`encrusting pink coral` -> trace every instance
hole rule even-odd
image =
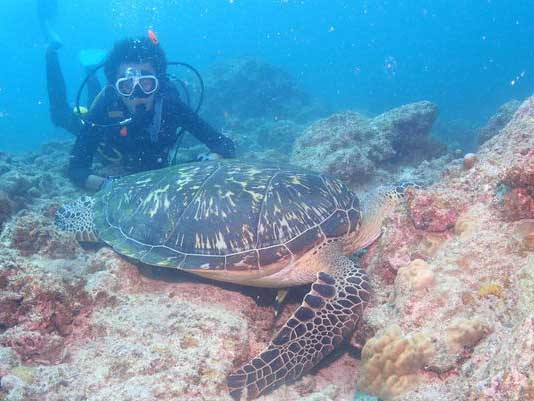
[[[429,193],[418,191],[408,192],[407,200],[409,216],[412,220],[415,227],[419,229],[431,232],[442,232],[454,227],[457,219],[460,213],[457,206],[453,205],[450,201],[447,201]]]

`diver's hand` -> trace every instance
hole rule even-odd
[[[205,152],[207,153],[202,153],[197,156],[196,161],[208,161],[221,159],[223,157],[219,154],[214,152]]]
[[[106,178],[104,177],[93,175],[89,175],[86,180],[85,183],[85,188],[89,190],[96,191],[100,190],[103,185],[105,184]]]

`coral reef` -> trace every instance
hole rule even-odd
[[[317,118],[325,114],[326,108],[298,86],[296,80],[283,70],[277,67],[253,58],[242,58],[222,62],[211,67],[205,76],[206,90],[206,101],[202,112],[218,126],[227,126],[228,120],[236,122],[262,118],[272,120],[292,120],[298,123],[306,122],[313,118]]]
[[[514,221],[524,219],[530,219],[534,218],[534,150],[525,150],[522,154],[518,155],[515,161],[502,175],[502,182],[508,189],[502,200],[501,209],[506,219]]]
[[[392,178],[390,171],[396,172],[404,166],[416,166],[424,160],[435,158],[445,153],[445,146],[430,136],[430,131],[437,116],[437,107],[429,102],[423,101],[402,106],[372,118],[368,118],[358,113],[350,111],[336,114],[316,122],[307,127],[294,144],[292,159],[293,163],[318,171],[324,171],[338,176],[352,185],[361,185],[379,177],[387,177],[386,181]]]
[[[408,211],[410,217],[414,225],[418,229],[433,232],[442,232],[454,227],[459,214],[459,206],[434,196],[424,193],[416,192],[409,192],[407,197]]]
[[[209,69],[205,77],[206,89],[205,103],[201,110],[202,115],[216,127],[220,129],[236,143],[238,157],[250,160],[277,160],[288,161],[294,141],[301,133],[306,123],[328,114],[328,109],[315,98],[300,88],[297,81],[282,69],[253,58],[240,58],[219,63]],[[184,149],[180,149],[180,161],[188,161],[194,159],[198,154],[206,151],[206,147],[191,136],[186,136],[183,141]]]
[[[66,143],[51,143],[43,146],[40,151],[16,156],[5,153],[0,153],[0,228],[17,212],[24,209],[36,210],[50,205],[51,198],[66,199],[75,195],[76,191],[72,184],[64,176],[63,172],[68,160],[68,151],[71,145]]]
[[[53,225],[51,221],[42,215],[38,215],[34,213],[29,213],[21,216],[10,226],[9,231],[5,233],[5,238],[9,238],[9,244],[11,248],[19,250],[22,256],[30,256],[36,254],[44,255],[52,259],[70,258],[75,257],[79,249],[79,245],[75,239],[65,233],[59,232]]]
[[[472,153],[468,153],[464,155],[463,161],[463,165],[466,170],[471,169],[475,164],[478,160],[476,154]]]
[[[432,344],[426,336],[420,333],[412,336],[403,336],[400,327],[394,325],[387,328],[384,333],[378,334],[367,342],[362,351],[362,370],[358,379],[358,386],[364,391],[378,395],[385,398],[392,397],[404,393],[417,385],[417,372],[424,367],[430,355],[434,352]]]
[[[363,163],[380,178],[432,176],[440,179],[425,189],[409,190],[405,201],[386,222],[381,238],[358,261],[367,269],[374,293],[353,345],[362,349],[361,362],[352,346],[341,350],[311,375],[259,398],[263,401],[350,401],[359,387],[388,400],[401,401],[502,401],[532,400],[534,393],[534,291],[533,221],[529,202],[533,195],[534,99],[527,99],[507,126],[481,146],[471,167],[466,169],[463,159],[433,159],[413,167],[397,153],[403,147],[395,140],[405,128],[394,127],[382,130],[374,152],[370,151],[375,137],[367,138],[363,149]],[[62,174],[67,158],[67,144],[53,144],[36,153],[18,156],[0,154],[0,247],[0,399],[29,401],[157,399],[161,401],[190,400],[231,401],[224,381],[230,370],[261,350],[301,300],[303,289],[295,289],[277,319],[271,304],[273,293],[194,278],[185,273],[132,264],[107,248],[81,248],[75,241],[54,231],[52,219],[58,205],[79,195]],[[377,134],[369,126],[371,120],[355,113],[342,113],[317,123],[332,127],[335,138],[342,138],[343,127],[352,126],[356,135]],[[280,122],[280,130],[267,133],[263,140],[270,141],[301,125]],[[314,137],[316,150],[325,141],[334,147],[325,131]],[[394,173],[385,170],[388,165],[405,167]],[[428,121],[417,126],[423,139]]]
[[[426,189],[408,192],[406,208],[399,209],[387,227],[380,242],[363,257],[375,289],[373,304],[367,310],[367,332],[376,334],[370,341],[378,341],[388,326],[395,325],[401,328],[392,342],[424,334],[433,346],[434,352],[427,355],[421,368],[412,373],[417,385],[400,393],[387,393],[387,381],[381,379],[370,391],[395,401],[464,400],[523,400],[532,398],[534,377],[532,318],[534,278],[534,259],[529,249],[533,230],[527,202],[509,202],[507,197],[521,195],[530,198],[532,187],[532,158],[534,147],[534,99],[530,98],[523,103],[507,126],[498,134],[483,144],[477,154],[477,161],[467,170],[459,160],[450,162],[441,181]],[[371,347],[366,352],[367,359],[382,358],[382,352]],[[369,377],[370,367],[363,361],[359,375]],[[393,357],[391,367],[403,360]],[[383,367],[374,375],[381,375]]]
[[[478,130],[477,135],[478,144],[480,145],[499,133],[508,123],[512,118],[514,114],[521,104],[521,101],[513,99],[507,102],[500,106],[495,115],[492,116],[485,125]]]

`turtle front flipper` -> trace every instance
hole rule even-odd
[[[332,268],[327,272],[319,272],[310,292],[305,296],[302,304],[276,335],[264,351],[230,375],[227,381],[231,396],[236,400],[250,400],[283,384],[297,379],[312,368],[327,355],[353,331],[369,298],[369,286],[366,273],[346,256],[335,256],[332,261]]]
[[[57,210],[55,217],[55,226],[62,231],[73,233],[77,240],[81,242],[100,242],[95,233],[93,209],[95,202],[94,198],[87,196],[82,196],[76,200],[63,206]]]

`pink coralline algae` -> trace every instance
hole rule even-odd
[[[393,324],[401,328],[388,343],[406,344],[417,336],[430,340],[434,350],[413,375],[412,383],[419,383],[416,387],[404,389],[388,401],[451,401],[455,400],[518,401],[534,399],[533,309],[534,301],[534,257],[530,250],[532,234],[532,221],[529,217],[532,192],[534,153],[534,98],[524,102],[508,125],[498,134],[484,143],[477,153],[478,161],[468,170],[459,163],[451,163],[446,176],[424,191],[415,191],[407,193],[407,210],[398,210],[384,231],[382,238],[367,254],[364,260],[375,291],[373,302],[367,309],[368,332],[376,333],[371,345]],[[375,379],[372,386],[360,381],[362,387],[381,395],[395,384],[388,372],[406,360],[403,352],[398,352],[387,366],[382,367],[365,362],[360,366],[359,377]],[[380,350],[369,348],[365,354],[366,358],[381,359]],[[392,284],[390,276],[397,273]]]
[[[526,188],[514,188],[505,195],[503,202],[504,210],[507,217],[512,221],[517,220],[534,218],[534,198]]]
[[[522,154],[518,156],[516,162],[503,174],[502,183],[508,186],[511,189],[504,195],[503,204],[503,212],[508,220],[530,219],[534,218],[534,150],[526,151]]]
[[[86,309],[89,303],[86,295],[83,291],[83,281],[79,280],[66,284],[57,284],[47,273],[35,271],[30,275],[13,269],[0,270],[0,327],[4,329],[0,335],[0,346],[13,348],[23,360],[58,361],[63,349],[65,337],[71,333],[74,319]]]
[[[29,256],[35,254],[40,254],[45,255],[51,258],[70,258],[75,257],[80,248],[74,238],[58,231],[53,227],[52,222],[46,219],[45,217],[30,213],[24,216],[20,217],[10,229],[11,247],[20,251],[23,256]]]
[[[408,211],[415,227],[419,229],[431,232],[442,232],[454,227],[459,215],[458,208],[450,203],[430,194],[417,192],[408,194]]]

